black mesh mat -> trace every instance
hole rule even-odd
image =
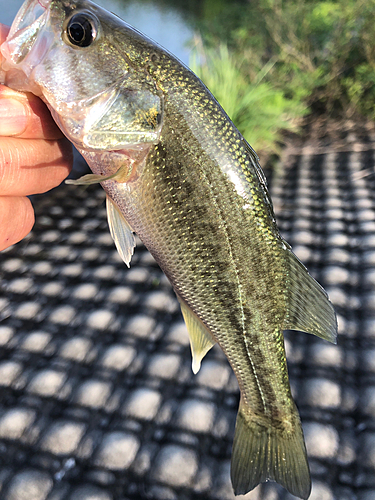
[[[236,381],[221,351],[215,348],[206,356],[198,376],[193,376],[187,335],[173,292],[157,265],[139,241],[129,270],[119,259],[108,232],[102,189],[64,186],[34,200],[38,223],[25,241],[0,254],[0,500],[141,500],[234,499],[229,478],[232,439],[239,396]],[[283,166],[273,180],[272,193],[280,229],[309,270],[326,287],[338,312],[340,337],[338,347],[310,336],[290,331],[286,336],[291,382],[303,422],[313,481],[312,500],[369,500],[375,498],[375,176],[362,176],[374,168],[374,153],[369,136],[356,139],[346,151],[333,151],[328,144],[316,153],[306,147],[285,156]],[[279,486],[267,483],[242,498],[257,500],[279,500],[292,498]]]

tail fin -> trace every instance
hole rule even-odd
[[[235,495],[245,494],[262,482],[273,480],[285,487],[290,493],[305,500],[309,497],[311,490],[311,480],[301,425],[298,418],[292,430],[288,431],[274,427],[268,427],[260,425],[252,420],[247,419],[244,410],[242,399],[237,417],[235,434],[232,453],[231,477]]]

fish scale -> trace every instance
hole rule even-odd
[[[202,82],[169,53],[119,19],[87,0],[27,0],[15,20],[8,39],[2,47],[5,72],[10,70],[7,83],[17,89],[34,91],[44,99],[61,129],[85,157],[93,172],[74,182],[80,184],[101,183],[107,194],[108,219],[111,234],[123,260],[129,265],[135,244],[133,232],[137,233],[168,277],[178,297],[191,341],[194,373],[198,371],[204,355],[217,342],[225,353],[237,377],[241,394],[232,454],[231,478],[235,494],[244,494],[263,481],[276,480],[292,493],[305,499],[310,495],[311,483],[300,419],[290,391],[282,330],[289,329],[305,331],[335,343],[337,325],[334,311],[323,289],[316,283],[279,234],[265,180],[256,155]],[[85,68],[90,76],[84,83],[76,70],[77,66]],[[27,38],[23,29],[29,22]]]
[[[258,311],[264,309],[263,304],[268,304],[272,285],[275,300],[281,299],[279,318],[279,326],[285,313],[285,298],[282,292],[284,282],[279,283],[279,291],[275,282],[275,271],[270,280],[261,280],[272,260],[276,261],[275,246],[282,247],[282,242],[277,239],[270,246],[270,255],[264,255],[264,235],[269,238],[274,237],[275,231],[269,231],[266,224],[261,222],[269,215],[261,204],[249,215],[242,210],[243,198],[238,195],[218,164],[209,160],[202,149],[196,145],[201,161],[199,168],[196,160],[195,174],[199,171],[201,180],[207,178],[203,185],[196,184],[187,193],[184,188],[184,179],[190,179],[190,156],[186,162],[180,154],[177,167],[173,153],[171,159],[164,157],[162,163],[155,163],[152,155],[144,172],[141,196],[127,202],[137,209],[133,219],[128,222],[146,244],[170,279],[176,291],[205,323],[227,355],[235,371],[248,404],[254,411],[280,414],[277,410],[277,399],[290,400],[290,393],[281,330],[275,327],[270,320],[271,328],[255,328],[252,324],[252,307]],[[180,238],[186,226],[173,224],[177,214],[164,209],[165,204],[187,207],[191,214],[197,199],[206,200],[205,204],[199,204],[201,212],[197,217],[190,216],[189,225],[193,228],[194,240]],[[173,142],[179,142],[180,137],[169,132],[166,116],[161,140],[166,150],[177,152]],[[237,210],[224,218],[218,205],[223,200]],[[244,314],[243,308],[247,301],[241,298],[241,288],[252,301],[246,311],[247,321],[238,321]],[[239,233],[242,240],[253,241],[252,252],[245,256],[243,246],[239,240]],[[243,167],[232,157],[231,167],[242,173]],[[114,199],[120,208],[126,197],[117,195]],[[210,224],[215,231],[209,231],[204,215],[210,213]],[[275,316],[277,306],[268,307],[271,319]],[[157,226],[141,222],[144,220],[157,221]],[[156,200],[162,200],[162,208],[155,207]],[[192,257],[175,260],[178,255],[187,255]],[[227,271],[223,273],[221,262],[226,262]],[[267,359],[261,354],[265,349],[269,351]],[[260,222],[254,219],[254,211],[259,214]],[[145,186],[152,186],[152,191],[147,193]],[[268,375],[272,372],[274,376],[271,384]],[[162,234],[162,242],[157,238],[156,234]],[[212,209],[213,205],[217,207],[216,215]],[[217,294],[219,290],[225,290],[224,294]],[[195,267],[189,272],[191,262]],[[190,197],[192,205],[185,201]],[[255,365],[263,367],[255,371]],[[262,295],[268,296],[266,303]],[[201,271],[197,276],[196,267]],[[142,228],[147,227],[147,235]],[[195,241],[195,249],[190,247]],[[268,311],[263,311],[263,319]],[[293,404],[290,409],[296,412]],[[223,244],[226,240],[228,249]],[[219,265],[220,272],[215,271]],[[249,361],[245,366],[244,359]],[[180,214],[178,220],[183,220]],[[248,265],[250,259],[253,265]]]

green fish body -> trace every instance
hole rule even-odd
[[[203,356],[217,342],[228,359],[238,380],[241,396],[233,447],[231,477],[235,494],[244,494],[261,482],[275,480],[299,498],[307,499],[312,487],[300,419],[290,391],[282,330],[301,330],[335,343],[337,329],[335,313],[323,289],[308,273],[279,234],[266,184],[257,156],[201,81],[170,54],[119,19],[86,0],[28,0],[15,21],[3,51],[9,76],[8,84],[20,90],[31,90],[43,98],[63,131],[85,157],[93,172],[77,183],[101,182],[106,192],[109,226],[119,252],[128,266],[135,246],[134,232],[140,237],[168,277],[177,295],[190,336],[194,372],[198,372]],[[82,79],[75,68],[83,66],[89,69],[93,82]],[[82,45],[79,26],[89,31],[93,26]],[[58,76],[62,63],[65,79],[63,83]],[[38,40],[43,40],[43,50],[38,48]],[[29,33],[24,35],[27,22]]]

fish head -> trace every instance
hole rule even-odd
[[[142,49],[134,50],[134,34],[141,42],[142,38],[135,30],[118,18],[88,0],[26,0],[13,22],[8,37],[1,47],[3,58],[2,68],[5,84],[16,90],[29,91],[40,97],[45,101],[58,125],[66,136],[81,150],[106,151],[127,149],[142,144],[157,143],[161,132],[163,109],[163,94],[147,71],[147,66],[142,63]],[[139,64],[134,63],[134,51],[137,55]],[[127,39],[133,41],[127,45]]]

